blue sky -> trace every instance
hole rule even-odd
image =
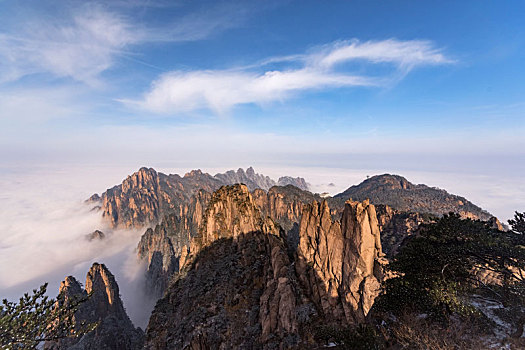
[[[205,166],[210,162],[273,162],[315,166],[333,158],[331,165],[352,161],[352,156],[373,155],[380,162],[393,154],[409,167],[416,168],[427,155],[458,160],[453,164],[463,164],[462,157],[469,157],[470,171],[481,171],[489,156],[500,167],[523,160],[525,145],[525,67],[525,4],[520,1],[395,1],[241,1],[237,2],[165,1],[0,1],[0,154],[8,162],[40,162],[67,161],[114,162],[116,158],[139,164],[158,161],[191,161]],[[446,160],[432,166],[447,167]]]

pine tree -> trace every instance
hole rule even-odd
[[[41,343],[47,341],[54,341],[62,338],[79,336],[94,329],[97,324],[88,324],[75,322],[74,316],[79,307],[88,297],[66,300],[64,293],[59,294],[56,299],[46,297],[47,283],[34,290],[32,294],[26,293],[19,299],[18,303],[3,299],[0,311],[0,349],[34,349]]]

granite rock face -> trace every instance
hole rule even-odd
[[[182,206],[179,212],[165,216],[163,220],[153,228],[148,228],[141,238],[137,248],[137,254],[140,259],[146,260],[147,264],[146,277],[146,287],[148,292],[155,298],[162,296],[167,286],[172,275],[179,272],[180,268],[185,265],[185,256],[187,256],[192,241],[197,235],[204,219],[204,213],[212,195],[204,190],[200,190],[192,197],[187,205]]]
[[[294,178],[289,176],[283,176],[278,179],[277,185],[283,187],[289,185],[295,186],[296,187],[304,191],[308,191],[309,190],[309,186],[307,182],[306,182],[304,178],[298,177]]]
[[[94,263],[88,272],[84,290],[74,277],[69,276],[61,283],[60,292],[64,293],[67,301],[74,297],[91,295],[88,300],[81,304],[75,316],[75,322],[98,323],[97,328],[81,337],[73,339],[69,338],[56,342],[49,342],[45,344],[45,349],[72,349],[77,350],[114,349],[133,350],[142,348],[144,340],[144,332],[139,328],[135,328],[127,315],[119,294],[119,288],[112,273],[102,264]]]
[[[215,192],[211,201],[212,195],[204,191],[200,191],[191,199],[190,204],[181,211],[167,216],[154,228],[147,229],[137,247],[138,257],[147,261],[146,285],[149,292],[155,297],[161,297],[172,276],[179,272],[191,255],[196,254],[195,247],[198,242],[192,242],[200,232],[204,232],[200,239],[199,244],[205,245],[222,237],[237,236],[239,232],[251,232],[258,228],[259,222],[244,221],[269,217],[284,228],[288,246],[294,250],[298,242],[298,227],[303,205],[320,198],[308,192],[303,191],[293,186],[279,187],[273,187],[267,192],[257,189],[250,193],[246,186],[226,186]],[[236,203],[244,201],[245,205],[239,207]],[[228,216],[223,216],[224,212],[228,212]]]
[[[174,277],[165,294],[157,303],[147,329],[146,349],[205,349],[254,348],[264,349],[285,348],[314,348],[320,345],[312,338],[311,329],[316,325],[333,324],[343,327],[363,321],[378,295],[384,261],[381,248],[379,228],[374,207],[367,202],[360,203],[352,202],[346,203],[340,220],[335,220],[326,202],[302,205],[297,251],[292,255],[283,229],[269,217],[257,202],[271,198],[264,191],[251,193],[245,185],[223,186],[213,194],[208,204],[198,236],[192,240],[185,264]],[[270,211],[282,213],[287,218],[291,207],[277,205]],[[275,208],[284,208],[281,212]]]
[[[376,210],[379,228],[381,233],[381,238],[382,248],[387,258],[392,259],[397,253],[407,237],[417,233],[421,224],[432,222],[432,218],[417,213],[403,212],[393,209],[386,205],[376,205]]]
[[[159,222],[163,216],[173,213],[181,212],[188,205],[191,198],[200,190],[212,192],[221,186],[221,182],[210,175],[197,170],[188,173],[183,177],[158,173],[154,169],[142,168],[139,171],[126,178],[122,183],[104,192],[101,197],[101,209],[104,217],[108,219],[113,227],[142,227],[150,223],[155,224]]]
[[[320,200],[320,197],[311,193],[300,189],[294,186],[289,185],[284,187],[276,186],[271,188],[268,192],[258,189],[253,192],[253,195],[255,202],[264,215],[271,217],[274,221],[278,222],[285,231],[289,231],[296,224],[300,221],[303,205],[311,203],[315,200]]]
[[[380,235],[375,207],[366,201],[361,203],[347,201],[340,221],[333,221],[327,202],[324,201],[320,204],[316,202],[304,208],[299,231],[299,245],[297,251],[296,271],[299,279],[310,297],[326,317],[335,321],[351,324],[363,322],[379,292],[380,283],[383,278],[383,265],[387,263],[383,256],[380,239]]]
[[[278,183],[266,176],[257,173],[251,167],[246,170],[240,169],[212,176],[199,170],[193,170],[182,177],[176,174],[167,175],[158,172],[151,168],[143,168],[126,178],[121,184],[109,189],[101,195],[95,194],[85,201],[95,206],[96,210],[101,210],[103,215],[113,227],[130,228],[139,228],[151,224],[155,225],[161,221],[164,216],[174,213],[179,213],[188,205],[191,198],[200,190],[211,193],[223,186],[244,183],[252,191],[257,188],[268,189]],[[299,178],[283,177],[280,183],[288,183],[303,187],[306,183],[304,179]]]
[[[157,304],[148,325],[146,348],[155,349],[189,348],[196,349],[249,348],[297,342],[298,325],[295,317],[296,299],[294,292],[293,269],[280,228],[269,217],[263,217],[252,196],[245,185],[223,186],[214,193],[208,205],[198,238],[192,241],[185,271],[169,287],[165,295]]]

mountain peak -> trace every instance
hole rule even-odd
[[[97,311],[98,317],[106,317],[110,315],[114,315],[119,319],[128,319],[120,297],[118,285],[113,275],[104,264],[94,263],[88,272],[86,278],[85,289],[88,294],[92,292],[91,300]]]
[[[184,175],[185,179],[187,177],[193,177],[203,175],[203,172],[199,169],[195,169],[197,170],[193,170],[189,172]]]
[[[469,201],[463,197],[448,193],[447,191],[437,188],[421,184],[415,185],[400,175],[384,174],[370,177],[359,184],[352,186],[343,192],[333,197],[343,200],[350,199],[360,201],[367,199],[373,204],[377,205],[381,204],[389,206],[400,211],[421,213],[439,216],[453,212],[472,219],[489,220],[492,215]]]
[[[367,179],[362,183],[371,183],[390,186],[393,188],[406,189],[413,188],[415,185],[410,182],[402,176],[393,174],[383,174],[381,175],[376,175]]]

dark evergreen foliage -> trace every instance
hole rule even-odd
[[[86,301],[89,296],[72,300],[65,300],[65,296],[60,293],[56,299],[49,299],[46,295],[47,283],[34,290],[32,294],[26,293],[20,298],[18,303],[3,300],[0,312],[0,349],[34,349],[41,343],[47,341],[54,341],[62,338],[79,336],[94,329],[96,324],[75,323],[74,316],[80,304]]]
[[[469,220],[461,220],[458,214],[449,213],[435,223],[426,225],[422,230],[421,234],[411,239],[395,258],[389,269],[398,276],[388,280],[385,285],[385,292],[378,300],[378,307],[396,313],[411,311],[424,313],[445,321],[452,313],[474,316],[477,310],[468,303],[468,293],[479,287],[491,293],[491,297],[499,299],[505,303],[522,303],[524,279],[520,271],[525,268],[525,249],[521,244],[522,236],[513,231],[503,232],[490,227],[486,222]],[[477,277],[476,273],[480,268],[495,272],[502,280],[501,286],[490,286],[482,283]]]

